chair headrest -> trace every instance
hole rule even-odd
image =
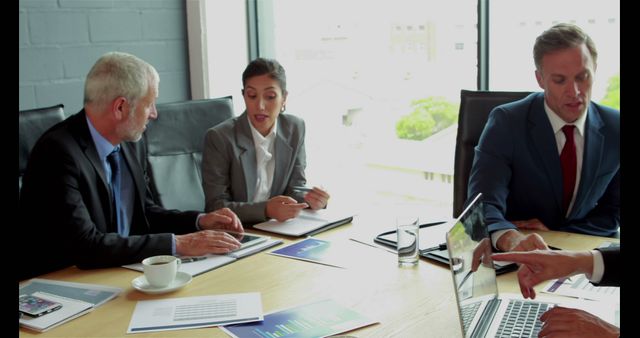
[[[19,169],[21,174],[25,171],[29,155],[31,150],[41,135],[51,127],[59,122],[63,121],[65,117],[62,103],[57,105],[48,107],[26,110],[19,111]]]
[[[202,152],[205,132],[210,128],[234,116],[232,98],[231,96],[212,99],[194,100],[180,102],[157,104],[158,118],[148,124],[145,134],[145,138],[148,149],[148,155],[152,156],[157,155],[179,154],[197,152]]]

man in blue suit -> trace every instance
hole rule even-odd
[[[517,229],[560,230],[602,236],[614,236],[620,226],[620,179],[619,144],[620,116],[619,111],[591,102],[591,92],[597,59],[597,51],[591,38],[575,25],[558,24],[543,32],[536,40],[534,47],[535,74],[538,83],[545,93],[534,93],[521,100],[497,107],[492,111],[476,148],[468,189],[471,198],[481,191],[484,195],[486,219],[494,248],[505,251],[525,251],[548,248],[542,238],[536,234],[524,235]]]

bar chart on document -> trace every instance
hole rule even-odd
[[[223,329],[235,337],[257,337],[264,338],[287,337],[324,337],[376,323],[364,317],[358,313],[339,304],[332,300],[324,300],[322,301],[272,313],[264,316],[264,320],[259,323],[250,323],[226,326]]]
[[[203,303],[175,306],[174,321],[181,321],[205,318],[210,318],[231,317],[237,315],[237,303],[235,299],[225,299],[210,303]]]

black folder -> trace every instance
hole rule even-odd
[[[449,265],[449,257],[445,242],[436,246],[428,248],[420,249],[419,254],[420,256],[430,260]],[[397,237],[396,230],[392,230],[381,233],[374,238],[374,242],[395,250],[397,249]],[[512,271],[517,270],[518,266],[514,263],[504,265],[503,263],[494,262],[494,264],[496,275],[498,275]],[[445,221],[421,224],[420,229],[448,223]]]

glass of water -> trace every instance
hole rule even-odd
[[[397,240],[398,262],[399,266],[404,267],[410,267],[417,266],[419,258],[419,217],[397,217],[396,221],[397,229]]]

